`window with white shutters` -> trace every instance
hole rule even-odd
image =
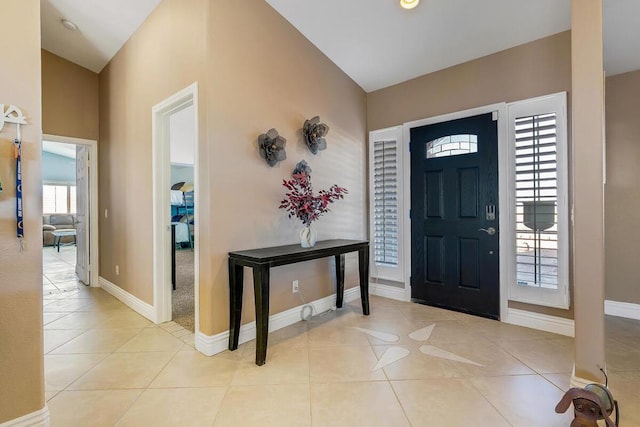
[[[515,229],[515,239],[512,256],[511,299],[532,303],[567,308],[568,304],[568,213],[567,189],[566,95],[558,94],[525,101],[516,102],[509,105],[510,146],[511,151],[514,203],[511,223]]]
[[[519,117],[515,119],[516,195],[516,237],[517,257],[516,268],[518,285],[558,289],[558,243],[557,210],[557,151],[556,124],[557,118],[555,113]]]
[[[402,250],[400,239],[402,235],[402,185],[401,150],[402,128],[396,127],[383,130],[371,132],[370,137],[370,199],[371,225],[370,229],[371,251],[371,276],[379,278],[397,281],[403,281]]]
[[[373,141],[374,161],[373,167],[374,171],[373,187],[374,209],[373,215],[374,225],[374,259],[377,264],[397,267],[398,263],[398,190],[397,181],[398,173],[397,160],[398,154],[397,141],[393,140],[383,141]]]

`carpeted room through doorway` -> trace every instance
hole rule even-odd
[[[194,332],[195,326],[195,318],[194,313],[195,309],[194,298],[194,251],[189,249],[176,250],[176,290],[173,291],[172,298],[172,320],[189,331]]]

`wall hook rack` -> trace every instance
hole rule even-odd
[[[20,125],[27,125],[26,119],[22,112],[19,108],[14,105],[10,105],[0,104],[0,131],[2,131],[4,127],[5,123],[12,123],[16,124],[16,139],[19,140],[21,139]]]
[[[24,252],[24,224],[22,175],[21,146],[21,135],[20,126],[28,124],[21,110],[14,105],[10,105],[0,104],[0,132],[4,127],[5,123],[12,123],[16,125],[16,136],[14,140],[14,155],[16,162],[16,233],[19,245],[20,252]]]

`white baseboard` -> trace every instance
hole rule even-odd
[[[404,288],[401,288],[382,284],[374,283],[369,282],[369,291],[370,295],[374,295],[386,298],[402,301],[407,301]]]
[[[210,337],[200,332],[196,332],[195,345],[197,350],[208,356],[215,355],[228,349],[229,337],[229,330]],[[300,305],[291,309],[275,314],[269,317],[269,332],[278,330],[301,321],[301,311],[304,305]],[[327,311],[335,307],[336,301],[336,293],[327,297],[309,303],[314,307],[314,315]],[[242,325],[240,329],[239,344],[255,339],[256,335],[256,321]],[[360,288],[357,286],[345,290],[344,295],[344,302],[348,302],[356,300],[360,298]]]
[[[638,320],[640,320],[640,305],[632,303],[605,300],[605,314],[620,317]]]
[[[516,309],[509,308],[506,318],[503,321],[510,324],[527,327],[548,332],[574,337],[575,333],[574,320]]]
[[[99,286],[135,311],[156,324],[156,318],[155,311],[153,306],[143,301],[114,284],[102,277],[99,277]]]
[[[0,427],[36,427],[34,426],[43,427],[48,427],[50,424],[50,420],[49,409],[45,404],[45,407],[37,411],[9,421],[0,424]]]
[[[603,386],[606,384],[604,384],[599,381],[587,380],[587,379],[576,376],[575,369],[575,363],[574,363],[572,371],[572,373],[570,381],[570,387],[574,387],[583,388],[590,384],[599,384]]]

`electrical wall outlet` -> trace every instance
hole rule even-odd
[[[115,268],[115,274],[118,275],[119,275],[119,265],[116,265]]]
[[[299,284],[298,280],[294,280],[293,282],[292,280],[292,292],[295,293],[299,292]]]

